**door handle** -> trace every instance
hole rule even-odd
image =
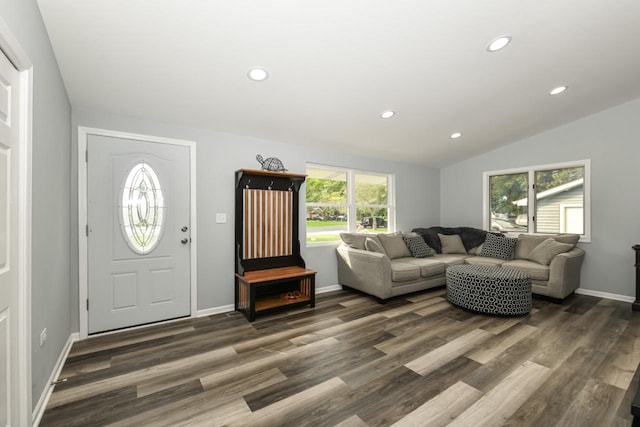
[[[188,227],[187,226],[183,226],[181,229],[182,232],[186,232],[188,231]]]
[[[187,244],[189,241],[189,239],[187,238],[182,238],[180,242],[183,244]]]

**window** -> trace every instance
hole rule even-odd
[[[318,244],[324,242],[340,242],[339,233],[349,231],[386,232],[395,230],[395,210],[392,195],[392,175],[374,172],[356,170],[320,165],[308,164],[306,170],[306,210],[307,244]]]
[[[486,229],[504,232],[539,233],[544,234],[573,233],[582,235],[582,241],[589,241],[590,235],[589,159],[577,162],[539,166],[522,169],[503,171],[485,172],[484,177],[485,188],[484,195],[484,224]]]

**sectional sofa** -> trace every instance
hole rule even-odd
[[[336,249],[339,283],[345,288],[352,288],[374,296],[383,301],[395,296],[441,286],[446,284],[445,272],[447,267],[454,265],[469,264],[491,265],[523,271],[531,276],[533,293],[548,297],[558,302],[574,292],[580,286],[580,274],[585,252],[575,246],[579,239],[579,235],[551,235],[547,236],[520,234],[517,238],[509,238],[499,233],[492,233],[469,227],[446,228],[440,227],[414,229],[411,234],[400,232],[385,234],[341,233],[343,243]],[[407,244],[411,241],[423,241],[431,252],[426,255],[418,250],[413,252]],[[501,246],[511,246],[511,253],[506,249]],[[495,246],[499,247],[496,255]]]

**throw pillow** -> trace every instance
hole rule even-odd
[[[558,242],[575,246],[581,236],[574,234],[546,235],[534,235],[520,234],[518,237],[518,242],[515,251],[515,259],[529,259],[530,253],[539,245],[547,239],[550,238]]]
[[[404,242],[402,237],[402,233],[396,232],[397,233],[381,234],[376,235],[381,243],[384,250],[390,259],[393,259],[405,257],[412,257],[411,253]]]
[[[457,234],[449,235],[438,234],[441,244],[442,250],[442,254],[467,254],[467,252],[462,241],[461,237]]]
[[[478,246],[470,249],[468,252],[469,255],[479,255],[481,252],[483,245],[484,244],[482,244]]]
[[[366,235],[359,233],[340,233],[340,236],[343,242],[348,246],[355,249],[365,250],[365,245]]]
[[[579,234],[560,234],[555,236],[551,236],[555,241],[566,244],[570,244],[574,246],[579,242],[580,236]]]
[[[506,260],[512,258],[516,244],[517,244],[518,240],[517,238],[510,238],[502,236],[498,236],[490,233],[487,233],[485,242],[479,255],[483,257],[488,257]]]
[[[365,249],[368,251],[380,253],[383,254],[387,255],[386,254],[384,250],[379,243],[374,240],[374,239],[370,237],[366,237],[365,244]]]
[[[567,243],[560,243],[552,238],[548,238],[531,251],[528,258],[530,260],[543,265],[549,265],[552,259],[557,255],[571,250],[574,246]]]
[[[415,235],[417,236],[404,236],[403,238],[412,255],[416,258],[420,258],[431,257],[436,254],[435,250],[429,247],[421,236]]]

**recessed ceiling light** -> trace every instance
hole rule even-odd
[[[450,135],[451,140],[452,139],[456,139],[461,137],[462,135],[462,133],[460,132],[455,132]]]
[[[384,119],[388,119],[394,116],[395,114],[395,112],[390,110],[388,110],[381,113],[380,117]]]
[[[500,50],[507,46],[511,41],[512,37],[508,35],[504,35],[495,39],[488,44],[487,49],[488,52],[495,52]]]
[[[261,81],[266,80],[269,76],[268,72],[263,68],[259,67],[254,67],[250,68],[247,74],[249,78],[250,79],[256,81]]]
[[[556,95],[560,94],[564,92],[568,89],[568,86],[558,86],[550,91],[549,94],[552,95]]]

